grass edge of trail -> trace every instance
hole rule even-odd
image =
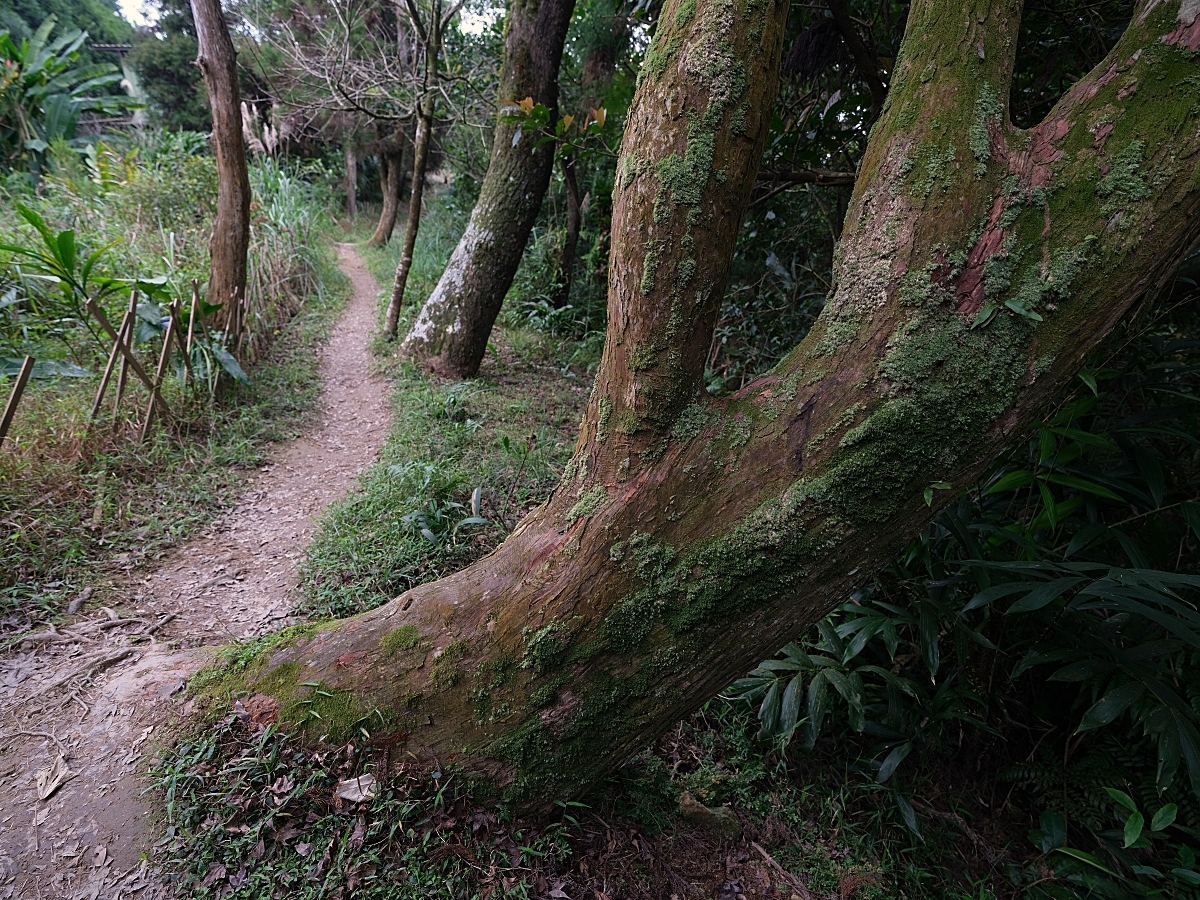
[[[184,407],[174,435],[157,426],[144,444],[137,444],[127,432],[114,435],[97,428],[87,440],[82,438],[96,380],[40,385],[24,399],[20,434],[29,450],[0,453],[0,524],[9,525],[0,536],[1,568],[17,575],[0,589],[0,613],[16,614],[14,631],[23,631],[31,621],[59,616],[82,589],[93,588],[92,603],[119,602],[120,597],[108,597],[121,582],[209,524],[235,498],[249,476],[262,464],[273,444],[296,436],[312,419],[322,380],[311,360],[315,348],[329,335],[348,295],[349,282],[337,267],[329,234],[324,235],[316,288],[292,317],[277,328],[270,350],[249,370],[250,384],[228,387],[212,406],[197,398]],[[131,387],[132,400],[142,403],[140,387]]]

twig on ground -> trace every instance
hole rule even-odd
[[[106,655],[93,656],[83,665],[41,687],[28,697],[18,701],[18,705],[38,697],[82,675],[86,677],[95,674],[112,665],[125,659],[134,653],[134,648],[128,648]]]
[[[60,742],[56,736],[47,732],[35,731],[22,731],[16,731],[17,735],[36,737],[42,737],[51,740],[65,759],[70,755],[66,749]]]
[[[813,900],[813,896],[805,884],[794,875],[786,870],[757,842],[751,841],[751,846],[755,848],[778,876],[804,900]]]

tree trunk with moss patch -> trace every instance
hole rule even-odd
[[[518,267],[551,176],[555,143],[522,127],[522,123],[501,118],[495,128],[489,166],[467,226],[440,279],[402,345],[402,353],[438,371],[458,377],[470,377],[477,373],[495,320]],[[558,70],[575,0],[513,0],[506,21],[505,48],[498,91],[501,109],[527,97],[548,108],[551,128],[558,119]]]
[[[250,188],[245,153],[235,52],[218,0],[191,0],[198,41],[197,64],[203,76],[209,98],[213,122],[212,143],[218,178],[217,212],[210,241],[210,268],[207,301],[220,306],[212,324],[226,332],[231,342],[237,342],[244,325],[241,314],[245,300],[249,235]]]
[[[369,246],[383,247],[390,241],[396,222],[404,177],[403,168],[403,146],[395,150],[383,150],[380,154],[383,198],[379,220],[376,228],[368,242]]]
[[[579,792],[823,615],[881,566],[1020,433],[1133,303],[1164,285],[1171,262],[1200,233],[1200,65],[1188,49],[1200,42],[1200,21],[1173,2],[1144,2],[1110,56],[1070,90],[1043,123],[1023,132],[1009,124],[1006,106],[1021,0],[914,2],[891,92],[864,157],[836,261],[836,285],[813,331],[771,372],[730,397],[710,399],[701,388],[704,359],[770,115],[787,6],[770,0],[670,0],[646,60],[629,118],[615,193],[608,338],[576,450],[561,484],[497,551],[455,576],[413,589],[377,611],[325,627],[264,659],[248,687],[280,697],[285,719],[332,740],[366,728],[432,764],[457,767],[480,791],[536,805]],[[928,506],[922,495],[940,481],[951,484]]]

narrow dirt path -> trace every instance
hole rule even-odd
[[[127,596],[112,608],[86,609],[68,625],[33,635],[0,664],[0,899],[45,897],[102,899],[164,897],[162,886],[143,858],[152,840],[154,812],[142,793],[145,751],[159,740],[166,724],[187,710],[180,691],[187,677],[211,657],[211,646],[275,630],[287,624],[294,599],[297,563],[313,532],[315,515],[351,487],[357,474],[377,456],[389,421],[386,383],[371,376],[367,341],[375,322],[377,286],[350,245],[338,245],[339,263],[353,284],[353,295],[319,360],[324,387],[321,422],[312,432],[279,447],[238,500],[209,530],[176,549],[160,568],[123,586]]]

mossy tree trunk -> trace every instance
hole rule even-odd
[[[225,331],[233,344],[241,337],[247,278],[247,253],[249,242],[249,211],[251,198],[244,143],[235,50],[218,0],[191,0],[198,41],[197,64],[203,76],[210,101],[213,128],[212,141],[218,178],[217,212],[210,243],[210,270],[207,301],[221,306],[212,324]]]
[[[393,233],[397,217],[404,178],[403,163],[403,146],[399,141],[396,148],[387,147],[380,151],[380,162],[382,181],[382,194],[383,198],[380,215],[376,228],[368,242],[370,246],[383,247],[389,242]]]
[[[889,95],[864,157],[836,260],[836,286],[811,334],[770,373],[725,399],[704,396],[701,371],[768,123],[787,7],[772,0],[669,0],[647,57],[630,114],[615,190],[608,339],[573,459],[558,489],[497,551],[457,575],[412,590],[376,611],[321,628],[268,656],[249,686],[281,698],[283,718],[334,738],[366,727],[430,763],[456,766],[481,790],[537,805],[582,790],[840,602],[981,472],[1063,385],[1130,306],[1165,284],[1173,260],[1200,235],[1200,66],[1190,48],[1200,44],[1200,20],[1171,0],[1144,0],[1114,51],[1031,130],[1013,128],[1006,107],[1021,0],[916,0]],[[927,505],[924,491],[943,480],[951,485]]]
[[[402,345],[402,353],[446,374],[462,377],[474,376],[483,357],[491,329],[516,272],[551,177],[555,145],[507,118],[499,119],[494,132],[489,166],[468,224],[439,281]],[[501,108],[528,97],[549,109],[551,126],[558,120],[558,71],[575,0],[511,0],[505,27],[505,48],[497,94]]]

